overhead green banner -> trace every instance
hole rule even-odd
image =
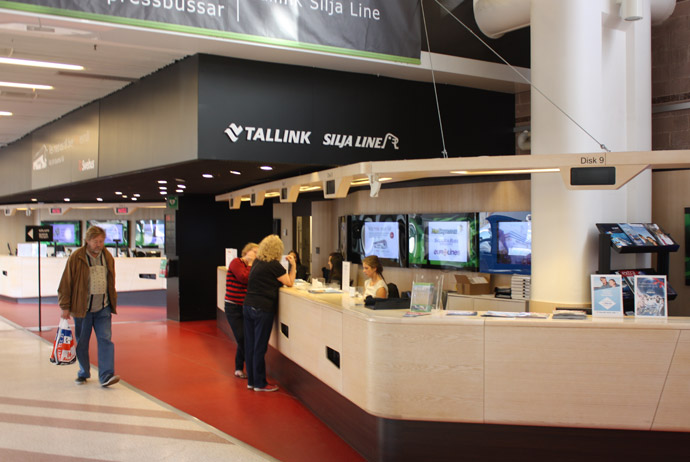
[[[420,60],[421,41],[420,0],[349,0],[345,1],[325,0],[19,0],[15,1],[0,1],[0,8],[11,9],[159,29],[343,54],[419,64]]]

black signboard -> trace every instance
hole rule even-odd
[[[25,238],[26,242],[53,242],[53,230],[52,226],[26,226],[26,231]]]

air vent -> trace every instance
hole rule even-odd
[[[133,78],[120,76],[106,75],[87,73],[80,72],[64,71],[58,71],[58,75],[68,77],[74,77],[90,79],[101,80],[108,80],[124,82],[133,82],[138,80],[137,78]]]
[[[35,100],[38,96],[38,92],[28,92],[12,91],[0,90],[0,97],[3,98],[12,99]]]

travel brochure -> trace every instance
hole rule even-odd
[[[656,224],[652,223],[601,223],[596,225],[601,232],[610,235],[613,247],[620,248],[634,246],[672,246],[676,245],[675,241]]]
[[[668,316],[667,309],[667,284],[665,275],[634,275],[635,293],[635,317],[660,318],[665,318]]]
[[[599,274],[591,276],[592,317],[624,317],[623,306],[622,283],[622,276],[619,274]]]

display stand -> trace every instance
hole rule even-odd
[[[664,275],[669,276],[669,260],[670,253],[679,250],[679,245],[674,241],[674,245],[664,245],[648,246],[634,245],[620,247],[616,247],[612,242],[611,235],[603,231],[597,224],[600,230],[599,239],[599,248],[598,269],[597,274],[611,274],[616,271],[627,269],[634,270],[640,270],[650,275]],[[614,252],[621,254],[639,254],[648,253],[657,255],[656,267],[652,268],[631,268],[611,269],[611,254],[612,248]],[[668,301],[676,299],[677,293],[671,290],[669,285]],[[624,303],[626,311],[634,304],[632,299],[628,300],[624,299]]]

